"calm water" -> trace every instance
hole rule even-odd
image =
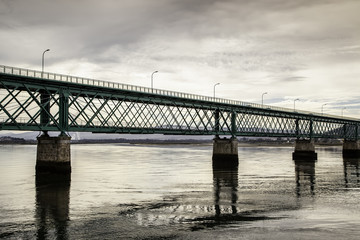
[[[340,147],[317,148],[318,161],[313,163],[295,162],[291,159],[292,147],[239,147],[239,168],[229,171],[213,170],[211,160],[212,146],[180,145],[161,146],[157,145],[130,145],[112,144],[110,145],[72,145],[72,169],[71,180],[54,180],[47,177],[45,181],[35,177],[36,146],[0,146],[0,238],[7,239],[359,239],[360,229],[360,189],[359,160],[343,160]]]

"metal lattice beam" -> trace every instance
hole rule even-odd
[[[359,121],[342,117],[300,112],[240,104],[229,101],[221,101],[201,96],[189,98],[184,94],[180,97],[173,94],[159,95],[155,89],[155,93],[134,91],[115,88],[114,84],[109,84],[102,86],[96,86],[80,83],[44,79],[0,72],[0,130],[15,130],[77,132],[132,133],[153,133],[190,135],[213,135],[287,137],[310,138],[334,138],[357,139],[359,135]]]

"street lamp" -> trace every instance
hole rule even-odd
[[[263,99],[265,94],[268,94],[268,92],[264,92],[262,95],[262,107],[263,105]]]
[[[153,75],[159,71],[154,71],[151,75],[151,90],[153,93]]]
[[[294,100],[294,113],[295,111],[295,102],[301,100],[298,98]]]
[[[323,107],[328,104],[326,103],[322,105],[321,110],[322,116],[323,114]]]
[[[343,107],[342,110],[342,118],[343,116],[343,112],[346,108],[347,107]]]
[[[49,51],[50,51],[50,49],[46,49],[42,54],[42,71],[41,76],[43,76],[44,68],[44,54]]]
[[[213,95],[215,100],[215,87],[218,85],[220,85],[220,83],[216,83],[215,85],[214,83],[213,91]]]

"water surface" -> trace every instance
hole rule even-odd
[[[0,145],[0,238],[9,239],[208,239],[358,239],[360,223],[360,190],[359,159],[342,159],[341,147],[317,147],[318,161],[314,162],[293,161],[291,157],[292,147],[239,147],[239,168],[230,170],[213,169],[211,161],[212,145],[157,145],[93,144],[91,145],[72,145],[72,171],[71,178],[53,178],[47,175],[35,177],[36,146],[26,145]]]

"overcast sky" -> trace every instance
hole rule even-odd
[[[294,99],[300,98],[295,108],[320,112],[323,104],[325,113],[341,115],[342,110],[346,116],[360,117],[360,27],[360,0],[151,0],[0,0],[0,64],[41,70],[41,56],[44,49],[51,48],[45,55],[45,71],[53,72],[150,87],[152,71],[159,70],[154,76],[154,88],[171,90],[212,96],[214,83],[220,82],[215,91],[218,97],[260,103],[262,93],[269,92],[264,97],[264,104],[293,108]]]

